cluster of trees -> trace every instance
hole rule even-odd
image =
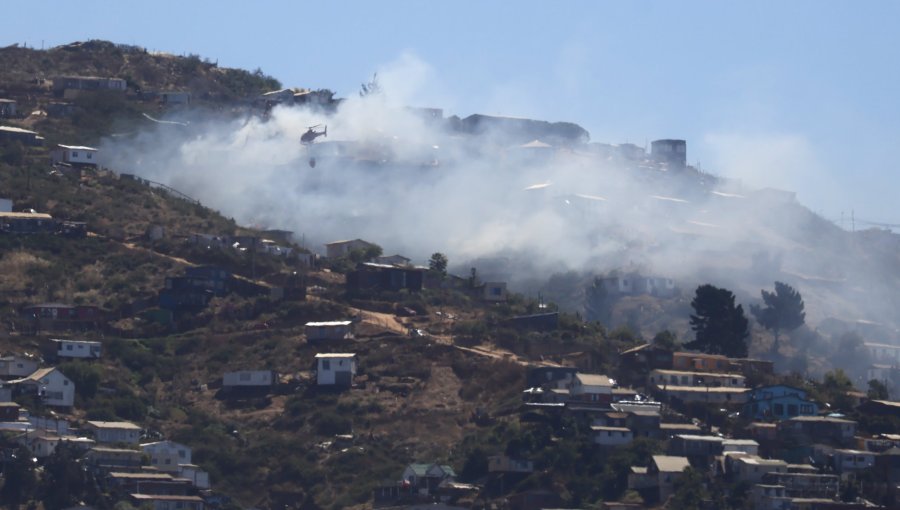
[[[695,334],[695,340],[686,344],[685,347],[710,353],[739,358],[748,356],[749,321],[744,312],[742,305],[735,303],[735,296],[731,291],[708,284],[698,286],[691,304],[695,312],[690,317],[690,325]],[[775,292],[761,291],[764,306],[751,305],[751,311],[762,326],[774,332],[773,352],[777,352],[779,345],[779,336],[782,331],[793,331],[805,323],[804,305],[801,294],[789,285],[782,282],[775,282]]]

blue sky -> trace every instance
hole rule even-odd
[[[0,36],[0,43],[48,47],[91,38],[138,45],[175,54],[197,54],[229,67],[260,68],[287,86],[330,88],[342,96],[353,95],[375,70],[388,68],[413,69],[407,98],[416,105],[443,107],[447,114],[485,113],[573,121],[590,130],[593,141],[646,143],[657,138],[687,138],[690,161],[711,172],[736,178],[747,184],[793,189],[804,204],[834,221],[854,210],[857,220],[900,223],[894,199],[899,194],[896,149],[900,142],[900,68],[897,64],[900,2],[778,1],[731,2],[699,1],[536,2],[444,1],[249,2],[160,0],[146,3],[81,0],[77,2],[13,2],[4,6],[6,22]]]

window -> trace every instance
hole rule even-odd
[[[63,383],[64,386],[68,386],[69,385],[69,381],[68,380],[64,380]]]
[[[75,158],[79,157],[78,156],[78,152],[74,152],[73,150],[72,155],[72,157]]]
[[[86,157],[88,158],[86,159],[92,159],[92,153],[87,153]]]
[[[170,458],[166,458],[164,463],[167,465],[171,464],[171,460]]]
[[[243,372],[245,373],[240,373],[239,378],[242,381],[249,381],[251,378],[251,374],[249,373]]]
[[[330,360],[325,359],[323,360],[322,361],[322,368],[325,370],[330,370]]]
[[[181,449],[177,451],[180,458],[186,458],[186,454],[185,450]]]
[[[73,350],[73,346],[71,344],[67,344],[69,345],[66,345],[66,350],[71,351]]]
[[[773,413],[778,416],[783,416],[784,414],[784,408],[783,404],[774,404],[773,407]]]
[[[788,416],[797,416],[798,414],[798,405],[796,404],[788,404],[787,408],[788,412]]]

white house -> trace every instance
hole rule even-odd
[[[757,441],[750,439],[726,439],[722,442],[723,452],[742,452],[751,455],[758,455],[759,445]]]
[[[51,367],[37,370],[28,376],[23,378],[10,381],[9,384],[14,385],[33,391],[42,399],[45,405],[63,407],[70,407],[74,405],[75,387],[74,383],[55,367]]]
[[[835,449],[833,453],[833,465],[837,473],[845,473],[849,471],[854,471],[868,469],[874,467],[877,454],[873,452],[845,449]]]
[[[141,430],[140,426],[130,422],[123,422],[87,421],[84,427],[86,430],[91,431],[95,439],[99,443],[104,443],[108,444],[115,443],[128,443],[137,445],[139,442]]]
[[[38,362],[33,358],[15,355],[0,357],[0,379],[21,378],[29,375],[35,372],[39,367]]]
[[[199,466],[192,464],[179,464],[178,478],[190,480],[194,486],[200,489],[210,489],[209,473],[203,470]]]
[[[783,473],[787,472],[787,464],[784,460],[776,459],[763,459],[754,455],[743,455],[739,454],[730,456],[732,475],[735,481],[742,482],[746,482],[752,484],[761,482],[764,476],[769,473]]]
[[[331,321],[327,322],[308,322],[305,326],[305,333],[308,341],[334,340],[349,339],[353,338],[353,325],[352,321]]]
[[[368,248],[375,247],[376,245],[360,239],[337,241],[325,244],[326,250],[326,256],[329,258],[337,258],[346,256],[355,250],[364,250]]]
[[[96,443],[88,438],[69,435],[62,435],[49,431],[39,430],[37,431],[29,431],[18,437],[18,442],[25,447],[37,458],[44,458],[48,457],[54,453],[56,448],[59,444],[64,442],[86,451]]]
[[[277,374],[271,370],[241,370],[243,371],[228,372],[223,375],[223,387],[227,389],[234,388],[251,388],[271,387],[275,385],[278,380]]]
[[[191,93],[187,91],[165,91],[159,93],[160,101],[167,105],[186,105],[191,103]]]
[[[74,165],[98,166],[97,157],[98,149],[84,146],[72,146],[59,144],[58,149],[54,150],[51,155],[51,159],[54,164],[62,162]]]
[[[16,116],[16,111],[17,101],[10,99],[0,99],[0,117],[12,117]]]
[[[573,400],[578,400],[591,402],[608,403],[612,401],[612,391],[614,383],[607,375],[576,373],[570,389],[570,395]]]
[[[63,340],[65,339],[50,339],[56,345],[56,356],[62,358],[78,358],[99,359],[101,356],[101,342],[97,341]]]
[[[689,387],[724,387],[743,388],[745,385],[746,377],[740,374],[714,373],[658,369],[650,371],[649,380],[650,385],[660,389],[676,386]]]
[[[594,434],[594,442],[602,446],[618,446],[630,443],[633,439],[633,432],[629,429],[624,427],[606,426],[591,426],[591,429]]]
[[[4,198],[0,198],[0,212],[12,212],[13,204],[13,203],[12,199]]]
[[[141,450],[149,456],[150,460],[150,465],[164,471],[179,471],[179,464],[192,464],[191,456],[192,452],[191,448],[185,445],[171,441],[170,440],[141,444]]]
[[[896,345],[876,343],[866,342],[864,345],[874,363],[895,366],[900,364],[900,346]]]
[[[351,386],[357,370],[357,362],[355,353],[320,353],[315,355],[316,363],[317,384],[321,386],[324,385]]]

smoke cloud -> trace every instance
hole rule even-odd
[[[811,322],[832,316],[847,320],[866,319],[897,327],[893,311],[898,310],[896,236],[885,232],[870,244],[807,211],[788,192],[756,189],[768,185],[798,189],[818,162],[802,136],[742,137],[731,134],[710,135],[704,142],[716,149],[718,163],[735,179],[721,179],[694,169],[656,164],[639,148],[543,139],[547,147],[497,127],[474,134],[459,128],[458,119],[432,119],[421,110],[405,108],[442,95],[430,66],[407,54],[377,74],[383,93],[345,99],[333,114],[292,106],[276,106],[265,119],[258,112],[224,120],[186,112],[176,118],[190,121],[189,126],[153,124],[131,137],[107,140],[102,146],[109,167],[167,184],[248,225],[290,230],[313,251],[324,252],[323,243],[359,237],[382,245],[386,254],[401,253],[423,265],[432,252],[444,252],[456,268],[475,266],[487,278],[507,279],[512,287],[532,291],[553,274],[573,271],[588,278],[616,269],[674,278],[687,294],[702,282],[731,287],[744,301],[758,299],[760,288],[770,288],[775,280],[787,281],[803,292]],[[300,145],[299,138],[310,125],[328,125],[328,134],[310,146]]]

